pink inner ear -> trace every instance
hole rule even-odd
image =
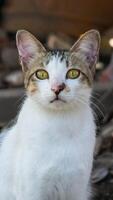
[[[18,44],[19,55],[21,60],[23,61],[21,62],[26,62],[24,63],[29,62],[29,59],[33,57],[33,50],[31,51],[30,45],[20,44]]]
[[[94,63],[95,58],[96,60],[97,55],[92,53],[93,54],[90,53],[88,54],[87,54],[86,58],[88,62],[92,63],[93,61]]]
[[[90,43],[89,44],[85,46],[85,54],[87,62],[91,63],[90,64],[94,62],[95,62],[96,58],[98,54],[97,53],[96,46],[95,48],[94,44]]]

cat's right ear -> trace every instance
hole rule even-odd
[[[29,32],[25,30],[19,30],[18,32],[17,30],[16,39],[16,43],[19,55],[20,63],[22,66],[23,71],[25,72],[29,69],[30,65],[30,61],[36,57],[37,56],[46,53],[46,50],[44,46]]]

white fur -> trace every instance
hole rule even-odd
[[[49,72],[50,78],[49,80],[41,81],[37,81],[38,87],[38,91],[33,95],[28,95],[21,110],[16,124],[11,128],[3,139],[0,151],[0,200],[87,200],[89,196],[89,183],[92,166],[94,146],[95,142],[95,126],[92,111],[89,105],[90,89],[82,84],[79,78],[75,80],[66,80],[65,76],[67,69],[62,65],[65,65],[54,58],[53,59],[46,68]],[[63,90],[60,94],[60,97],[66,100],[66,104],[60,101],[50,104],[50,100],[54,98],[54,94],[51,90],[51,85],[57,82],[58,83],[63,81],[71,90],[67,92]],[[56,65],[55,69],[52,68]]]

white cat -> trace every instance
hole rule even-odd
[[[95,125],[93,115],[90,106],[90,100],[91,88],[97,59],[99,51],[100,36],[96,30],[89,31],[82,35],[75,45],[68,51],[59,50],[47,51],[37,39],[27,31],[22,30],[17,32],[17,45],[19,53],[21,65],[24,73],[27,96],[18,116],[18,118],[14,126],[7,131],[7,133],[2,133],[3,135],[0,148],[0,200],[86,200],[89,198],[90,186],[90,176],[92,167],[94,146],[95,144]]]

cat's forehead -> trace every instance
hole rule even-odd
[[[67,50],[59,50],[55,49],[57,50],[52,50],[48,51],[46,62],[47,66],[48,65],[51,63],[58,63],[65,64],[66,67],[68,67],[69,57],[69,51]]]

